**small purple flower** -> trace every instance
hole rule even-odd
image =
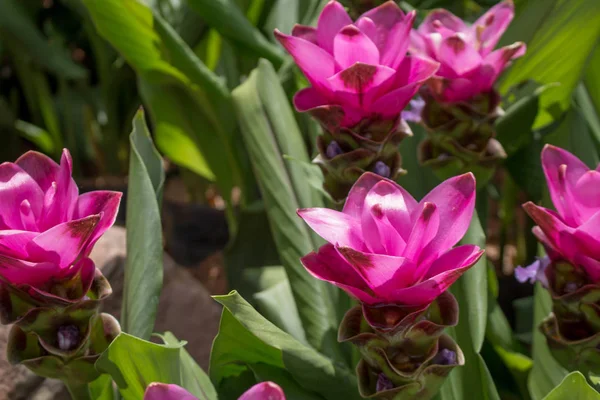
[[[425,101],[420,97],[416,96],[413,100],[411,100],[409,104],[409,108],[405,109],[401,114],[401,118],[408,122],[421,123],[421,117],[422,111],[425,105]]]
[[[432,363],[438,365],[453,365],[457,364],[457,356],[456,352],[453,351],[448,349],[442,349],[442,350],[438,352],[434,358],[433,357]]]
[[[80,339],[80,334],[79,330],[76,326],[72,325],[65,325],[58,328],[57,335],[58,346],[61,350],[66,351],[73,350],[78,346]]]
[[[374,166],[373,168],[373,172],[382,177],[387,178],[391,175],[391,171],[390,167],[385,164],[385,163],[381,161],[377,161]]]
[[[525,267],[518,266],[515,270],[514,274],[516,279],[521,283],[528,282],[532,284],[538,281],[545,287],[548,288],[548,283],[547,278],[545,274],[546,269],[550,263],[550,259],[546,256],[547,257],[539,258],[529,266]]]
[[[379,392],[393,389],[394,388],[394,384],[393,383],[387,376],[382,373],[380,373],[377,380],[376,387],[376,392]]]
[[[332,141],[327,147],[326,152],[327,158],[331,159],[343,153],[342,149],[336,141]]]

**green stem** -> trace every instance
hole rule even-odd
[[[71,396],[72,400],[92,400],[89,390],[88,385],[77,382],[69,381],[64,381]]]

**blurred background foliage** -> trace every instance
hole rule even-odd
[[[207,205],[220,210],[225,227],[221,247],[228,241],[226,260],[229,287],[238,289],[265,317],[303,343],[307,342],[336,361],[350,363],[347,353],[332,335],[350,300],[307,275],[297,260],[320,243],[295,216],[295,208],[332,204],[321,189],[322,177],[318,168],[310,164],[320,126],[307,116],[296,113],[290,103],[293,94],[308,83],[273,38],[273,28],[289,33],[295,23],[314,24],[325,0],[1,0],[0,5],[0,133],[5,142],[0,148],[0,160],[13,160],[30,148],[57,158],[63,146],[71,149],[76,177],[83,186],[124,187],[127,173],[131,120],[140,106],[144,107],[154,141],[167,163],[166,203],[177,198],[175,210],[185,225],[193,222],[195,214],[180,210],[180,203]],[[529,232],[532,224],[519,208],[522,202],[547,200],[539,156],[545,142],[565,147],[595,168],[600,159],[600,2],[596,0],[515,0],[516,16],[500,45],[522,40],[528,44],[528,53],[505,73],[498,85],[505,114],[497,123],[498,139],[509,154],[504,166],[478,197],[478,215],[487,237],[489,312],[482,353],[502,398],[542,398],[565,376],[548,353],[544,339],[532,328],[550,311],[549,299],[543,290],[533,298],[531,286],[517,284],[511,275],[514,266],[530,263],[539,252],[536,241]],[[414,137],[402,142],[403,167],[410,172],[399,181],[418,199],[438,182],[431,172],[418,166],[416,149],[425,132],[414,124]],[[398,2],[404,10],[418,9],[420,19],[432,8],[442,7],[472,21],[497,0],[414,0]],[[355,13],[380,4],[382,0],[345,0]],[[222,233],[206,218],[197,222],[210,234],[197,240],[211,240]],[[167,248],[178,250],[166,234]],[[166,220],[164,230],[178,230]],[[181,185],[168,185],[173,175]],[[532,358],[538,363],[531,373]]]

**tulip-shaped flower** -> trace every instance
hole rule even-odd
[[[442,179],[466,171],[474,171],[481,186],[488,181],[500,160],[507,156],[498,141],[494,139],[495,133],[494,122],[503,113],[499,106],[500,98],[493,88],[495,82],[512,60],[523,55],[526,49],[525,44],[520,42],[495,50],[494,49],[514,16],[514,5],[512,0],[505,0],[492,8],[470,26],[447,10],[440,9],[432,11],[418,28],[411,33],[410,53],[440,62],[440,67],[433,78],[428,81],[421,94],[426,101],[422,114],[422,121],[429,131],[429,138],[422,143],[419,156],[422,163],[431,166]]]
[[[542,153],[542,163],[552,201],[556,211],[538,206],[531,202],[524,204],[525,210],[537,224],[533,229],[533,233],[544,246],[550,261],[534,263],[528,270],[520,270],[517,276],[524,280],[528,271],[549,290],[553,300],[553,314],[544,321],[541,327],[556,358],[568,369],[574,369],[600,371],[600,318],[597,311],[600,306],[600,165],[596,170],[589,169],[580,159],[562,149],[547,144]]]
[[[0,290],[0,316],[4,324],[12,323],[7,348],[7,357],[11,363],[25,365],[39,375],[64,380],[70,388],[95,380],[99,375],[93,364],[120,330],[119,324],[112,316],[98,313],[101,301],[111,293],[110,285],[88,257],[95,242],[114,223],[120,202],[121,192],[98,191],[79,195],[77,186],[72,177],[72,160],[68,151],[64,149],[60,165],[38,152],[27,152],[14,163],[7,162],[0,165]]]
[[[14,163],[7,162],[0,165],[0,261],[0,278],[5,282],[12,285],[26,285],[39,290],[51,290],[50,285],[62,280],[67,280],[80,272],[81,267],[88,270],[82,272],[91,279],[94,274],[94,263],[84,261],[91,251],[94,244],[107,229],[114,223],[120,202],[121,192],[97,191],[79,195],[77,186],[72,177],[72,161],[68,150],[64,151],[59,165],[45,155],[35,152],[27,152]]]
[[[319,140],[322,167],[326,176],[325,187],[336,200],[343,200],[352,185],[364,171],[369,170],[393,178],[401,171],[397,145],[404,136],[411,134],[407,125],[400,122],[400,114],[421,86],[437,69],[438,63],[418,56],[405,56],[410,42],[410,33],[415,17],[415,11],[405,15],[394,2],[390,1],[365,13],[353,22],[341,4],[336,1],[330,1],[321,12],[316,28],[296,24],[290,36],[275,30],[276,37],[291,55],[310,83],[310,87],[301,90],[293,97],[297,111],[308,112],[324,126],[326,133]]]
[[[357,368],[360,394],[366,397],[405,399],[428,399],[434,396],[451,369],[464,363],[462,352],[453,340],[443,333],[444,327],[453,326],[458,322],[458,308],[455,298],[445,291],[482,256],[483,250],[474,245],[453,246],[463,237],[470,224],[475,202],[475,180],[473,174],[466,174],[447,180],[434,189],[419,202],[394,182],[372,173],[365,173],[352,188],[341,212],[323,208],[303,209],[297,212],[306,223],[329,243],[302,258],[303,265],[316,278],[332,283],[363,303],[349,310],[340,325],[338,339],[344,342],[349,341],[358,347],[363,357]]]
[[[442,293],[482,256],[483,250],[474,245],[464,245],[452,248],[464,235],[470,224],[475,202],[475,180],[472,174],[467,174],[447,180],[434,189],[419,202],[396,183],[371,173],[366,173],[357,182],[351,190],[342,212],[324,208],[302,209],[297,213],[312,229],[329,242],[314,253],[305,256],[302,260],[303,265],[314,276],[338,286],[362,302],[370,305],[393,304],[412,306],[428,305]]]
[[[198,400],[197,398],[184,389],[179,386],[173,384],[153,383],[147,387],[143,400]],[[285,396],[282,389],[276,384],[272,382],[263,382],[253,386],[241,396],[238,400],[285,400]]]

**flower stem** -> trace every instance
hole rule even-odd
[[[72,400],[92,400],[89,390],[88,385],[77,382],[70,381],[64,381],[71,396]]]

